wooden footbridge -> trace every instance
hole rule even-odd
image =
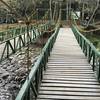
[[[79,32],[75,26],[76,25],[72,25],[71,28],[59,28],[59,26],[58,24],[53,35],[51,36],[46,44],[43,49],[37,61],[33,67],[32,68],[30,73],[18,94],[16,98],[16,100],[63,100],[100,100],[100,85],[99,81],[100,77],[100,54],[90,42]]]
[[[84,37],[77,29],[76,25],[74,24],[70,24],[72,25],[68,28],[60,28],[59,21],[56,25],[55,31],[52,35],[48,40],[44,47],[35,64],[33,65],[31,70],[25,82],[22,86],[17,96],[16,95],[16,100],[100,100],[100,52],[98,52],[91,42]],[[19,49],[24,46],[26,46],[29,42],[31,43],[35,41],[39,36],[43,35],[43,29],[44,31],[48,30],[51,24],[49,23],[46,24],[37,28],[33,27],[30,28],[29,33],[30,34],[24,34],[27,33],[27,29],[25,28],[18,32],[18,29],[15,30],[14,33],[20,33],[15,36],[9,39],[5,40],[1,43],[0,44],[0,48],[2,48],[0,51],[1,52],[0,57],[0,61],[8,57],[13,53],[14,53]]]
[[[96,79],[93,70],[92,72],[92,68],[90,65],[87,61],[87,60],[78,44],[72,31],[71,28],[61,28],[59,31],[57,38],[56,43],[55,43],[47,64],[47,69],[45,73],[44,71],[43,79],[39,89],[38,100],[76,100],[99,100],[100,98],[100,86]]]
[[[41,51],[40,56],[39,54],[38,58],[34,64],[32,64],[31,70],[28,75],[24,83],[23,84],[19,83],[21,87],[20,88],[17,95],[12,98],[16,98],[12,100],[100,100],[100,53],[89,40],[84,37],[79,31],[80,27],[78,27],[77,22],[81,22],[78,15],[81,15],[78,13],[81,13],[82,17],[82,22],[85,17],[85,13],[84,9],[87,5],[87,9],[92,8],[88,3],[83,2],[83,3],[75,1],[76,6],[72,1],[73,0],[47,0],[49,1],[38,3],[38,1],[36,0],[27,2],[28,0],[24,2],[18,3],[20,9],[17,9],[15,4],[14,9],[8,4],[13,4],[10,1],[7,5],[7,3],[2,0],[0,0],[1,2],[2,3],[6,6],[7,10],[2,7],[1,14],[4,9],[5,12],[3,16],[6,14],[6,23],[7,21],[8,15],[13,15],[13,17],[16,16],[16,19],[23,19],[27,25],[25,26],[14,29],[12,29],[2,32],[0,32],[0,62],[7,58],[11,55],[17,52],[17,50],[21,50],[22,47],[27,47],[27,62],[28,62],[29,48],[29,44],[34,42],[41,38],[45,34],[49,31],[51,31],[51,27],[54,27],[54,31]],[[84,21],[83,25],[89,26],[89,25],[92,21],[93,20],[90,20],[94,18],[99,7],[99,0],[96,1],[98,2],[94,4],[98,6],[94,9],[93,14],[91,13],[88,17],[90,18],[87,22],[88,25],[85,25],[86,21]],[[64,19],[70,21],[70,25],[68,27],[64,28],[60,27],[61,23],[61,19]],[[82,5],[83,7],[81,11],[76,13],[75,9],[78,5]],[[37,25],[30,25],[34,21],[30,19],[34,19],[37,20],[37,24],[38,24],[39,20],[40,20],[42,24]],[[9,94],[4,91],[4,95],[8,96],[9,98]],[[23,4],[25,10],[21,10],[21,8]],[[8,89],[5,85],[5,89],[11,90],[14,88],[10,88]],[[14,78],[10,79],[10,80],[5,78],[3,79],[10,81]],[[42,8],[43,3],[47,6]],[[64,23],[65,24],[69,24],[65,21]],[[94,29],[90,31],[93,33]],[[8,82],[5,82],[5,84],[2,84],[3,86]],[[15,83],[14,85],[15,87],[16,88],[17,88]],[[99,28],[95,30],[100,30],[100,28]],[[27,70],[28,68],[28,63],[27,64]],[[1,80],[0,80],[1,83],[3,81]],[[7,78],[9,78],[8,76],[7,74]],[[62,4],[65,3],[65,5]],[[38,6],[35,5],[38,4]],[[22,11],[22,13],[19,12]],[[66,19],[64,17],[66,16]],[[49,8],[50,5],[50,10]]]

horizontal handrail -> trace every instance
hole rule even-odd
[[[50,51],[51,51],[57,36],[59,29],[59,25],[57,25],[57,26],[54,33],[53,34],[48,40],[46,44],[42,50],[41,54],[39,55],[38,59],[34,65],[33,67],[32,65],[32,68],[29,74],[29,75],[26,80],[19,92],[16,98],[16,100],[31,100],[29,99],[33,97],[30,96],[31,89],[34,95],[34,98],[37,98],[39,88],[41,81],[43,77],[43,71],[47,70],[46,69],[46,64],[48,60],[49,54],[50,56]]]
[[[98,51],[97,50],[93,44],[94,43],[92,43],[80,33],[76,26],[77,25],[72,24],[72,30],[77,40],[85,55],[88,59],[88,61],[92,66],[92,68],[95,73],[97,77],[98,81],[100,81],[100,52]]]
[[[49,23],[45,23],[47,24],[43,24],[36,27],[37,26],[31,25],[29,28],[31,29],[29,30],[30,32],[34,30],[40,30],[38,29],[43,30],[45,30],[46,25],[47,27],[52,25]],[[27,27],[22,27],[26,29],[24,31],[20,31],[20,33],[16,35],[14,35],[14,36],[7,39],[1,42],[0,44],[2,44],[7,41],[10,40],[14,39],[15,38],[21,36],[19,35],[23,35],[27,33]],[[21,28],[17,28],[20,30],[21,30]],[[9,29],[9,31],[10,31],[10,30]],[[4,30],[4,32],[5,32],[5,31]]]
[[[27,32],[27,26],[23,26],[21,27],[17,28],[19,27],[11,29],[5,31],[1,31],[0,34],[0,39],[1,43],[6,41],[7,40],[15,37],[21,34],[23,34]],[[49,22],[46,23],[41,25],[36,26],[38,25],[30,25],[29,28],[30,31],[34,28],[38,29],[45,26],[45,25],[49,25],[51,23]]]
[[[11,29],[3,31],[0,32],[0,39],[1,43],[4,41],[8,40],[8,39],[16,36],[22,33],[26,32],[27,28],[26,26],[22,26],[24,27],[21,27],[17,28],[19,27]]]

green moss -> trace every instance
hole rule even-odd
[[[87,34],[89,35],[85,34],[86,38],[88,38],[94,45],[96,47],[99,52],[100,50],[100,35],[96,35],[92,34],[94,35]]]

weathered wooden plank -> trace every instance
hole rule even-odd
[[[42,86],[46,86],[50,87],[48,86],[53,87],[65,87],[66,88],[68,87],[75,88],[73,87],[77,88],[75,87],[80,88],[87,88],[100,89],[100,85],[87,85],[79,84],[75,84],[69,83],[71,84],[67,84],[61,83],[63,84],[59,83],[44,83],[40,85]]]
[[[62,72],[59,71],[60,72],[55,71],[57,72],[54,72],[54,74],[67,74],[65,75],[70,74],[95,74],[91,71],[89,72],[77,71],[72,71],[66,72],[68,71]],[[52,75],[53,71],[52,72],[48,71],[47,72],[47,73],[51,73]]]
[[[95,78],[96,80],[95,75],[91,74],[84,74],[80,73],[82,74],[72,73],[68,74],[70,73],[66,74],[62,73],[57,74],[59,73],[48,73],[46,72],[44,76],[44,79],[46,75],[47,78],[55,76],[53,77],[56,77],[61,78],[59,77],[66,78],[70,78],[68,77],[72,78],[70,77],[75,78],[87,78],[87,79],[91,78]]]
[[[76,64],[80,65],[81,64],[82,65],[87,64],[85,65],[90,65],[86,62],[73,62],[72,61],[70,62],[62,62],[58,61],[60,62],[48,62],[48,66],[50,64],[56,64],[54,65],[59,64],[59,65],[63,64],[61,65],[73,64],[74,63],[76,66]]]
[[[70,28],[66,28],[68,29],[60,29],[59,34],[57,38],[56,42],[49,58],[49,60],[47,64],[47,69],[44,73],[43,79],[42,82],[37,100],[100,100],[100,85],[97,81],[95,77],[94,73],[92,70],[92,68],[88,62],[86,57],[85,56],[82,52]]]
[[[51,91],[47,89],[45,92],[45,90],[39,91],[40,96],[41,94],[44,95],[60,95],[73,96],[87,96],[96,97],[100,97],[100,91],[99,93],[89,92],[81,92],[79,91],[75,92],[71,91],[73,92],[67,91],[62,91],[64,90],[58,91]]]
[[[61,63],[59,62],[66,63],[71,63],[69,62],[73,63],[75,62],[78,63],[88,63],[88,61],[83,59],[82,60],[78,59],[51,59],[53,60],[49,59],[49,63]]]
[[[83,80],[90,81],[98,81],[94,78],[96,77],[92,77],[87,75],[86,77],[82,75],[74,75],[72,76],[68,75],[70,76],[61,75],[63,76],[59,75],[60,76],[56,75],[55,76],[53,75],[44,75],[44,79],[56,79],[54,80],[58,79],[69,80],[78,80],[85,81]]]
[[[39,98],[46,100],[44,99],[47,98],[45,99],[58,100],[100,100],[100,97],[96,97],[90,96],[92,97],[86,96],[69,96],[65,95],[67,96],[63,95],[39,95],[38,100],[39,100]]]
[[[61,54],[53,53],[55,54],[52,53],[51,57],[53,54],[53,56],[66,57],[66,56],[73,57],[75,56],[77,59],[77,57],[81,57],[85,55],[81,54],[71,53],[66,54],[64,53],[59,53]]]
[[[79,67],[84,66],[90,66],[87,64],[77,64],[71,63],[73,64],[46,64],[49,66],[67,66],[65,67],[70,66],[81,66]]]
[[[50,74],[47,74],[44,76],[44,79],[49,79],[49,77],[52,77],[50,79],[52,79],[54,77],[56,80],[57,78],[65,78],[69,80],[71,79],[71,80],[74,80],[74,79],[77,80],[78,79],[84,80],[86,79],[90,81],[90,79],[94,81],[95,80],[95,77],[94,76],[88,76],[88,75],[68,75],[68,76],[65,76],[65,75],[57,75],[55,74],[55,76]],[[71,78],[69,79],[69,78]],[[94,79],[94,80],[93,79]]]
[[[69,83],[74,84],[85,84],[92,85],[90,84],[99,85],[99,83],[97,82],[93,82],[81,81],[78,80],[78,81],[73,80],[75,81],[65,80],[51,80],[53,79],[49,80],[51,79],[45,79],[47,80],[42,80],[43,83],[58,83],[71,84]]]
[[[52,77],[50,79],[53,79],[64,78],[69,80],[70,77],[71,81],[73,79],[77,80],[78,79],[85,80],[85,79],[89,80],[89,81],[94,79],[95,80],[96,80],[94,76],[86,75],[67,75],[67,76],[59,74],[60,75],[52,74],[54,75],[50,74],[46,74],[44,77],[44,79],[49,79],[49,77]]]
[[[55,58],[57,59],[52,58],[54,59],[49,59],[49,63],[52,62],[59,62],[59,61],[64,63],[65,61],[65,63],[68,62],[81,62],[79,61],[84,62],[88,62],[87,59],[68,59],[70,58],[66,59],[59,59]]]
[[[73,68],[75,64],[75,66],[80,66],[78,65],[83,66],[87,66],[88,67],[89,66],[90,68],[90,64],[86,63],[88,62],[83,63],[85,62],[80,63],[76,61],[77,62],[74,61],[63,63],[64,62],[60,63],[62,61],[57,60],[60,62],[57,64],[57,62],[50,63],[52,62],[47,63],[47,65],[65,65],[68,67],[68,65],[73,65]],[[75,62],[76,63],[74,63],[74,62]]]
[[[79,60],[80,61],[84,59],[87,60],[84,56],[76,56],[78,57],[72,56],[68,56],[68,55],[64,57],[65,56],[59,56],[55,55],[51,56],[53,55],[49,56],[53,58],[51,59],[62,60],[68,60],[66,59],[72,60],[70,59],[75,60]]]
[[[48,68],[48,71],[61,71],[59,70],[64,71],[74,71],[75,70],[80,71],[84,70],[82,71],[92,71],[92,69],[86,68],[87,69],[83,68],[70,68],[72,69],[66,68],[62,68],[62,70],[59,66],[59,68],[51,67],[53,68]]]
[[[87,70],[91,70],[92,72],[92,68],[88,67],[84,68],[85,67],[70,67],[72,68],[68,67],[58,67],[60,68],[54,67],[48,67],[48,71],[49,70],[53,71],[51,70],[61,71],[59,70],[63,71],[70,70],[75,70],[79,71],[80,70],[85,70],[83,71]]]
[[[72,70],[74,69],[70,69],[64,70],[66,69],[62,70],[64,69],[59,70],[55,69],[56,70],[52,69],[48,69],[47,72],[63,72],[61,73],[65,72],[63,73],[72,72],[90,72],[90,74],[92,70],[84,69],[86,70],[82,69],[76,69]]]
[[[48,87],[44,86],[46,87],[40,87],[40,91],[44,90],[47,91],[45,90],[56,91],[62,91],[63,89],[63,91],[76,92],[89,92],[96,93],[100,93],[100,89],[96,89],[86,88],[72,88],[66,87],[68,88],[62,87]]]
[[[60,66],[50,65],[51,66],[47,65],[49,69],[50,68],[90,68],[91,70],[92,66],[91,68],[89,64],[88,66],[84,65],[78,66],[79,65],[74,65],[70,66],[72,65],[65,66],[59,65]]]

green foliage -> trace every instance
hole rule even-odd
[[[100,52],[100,36],[99,35],[91,34],[93,35],[89,34],[85,34],[86,37],[94,44],[98,51],[99,50]]]

